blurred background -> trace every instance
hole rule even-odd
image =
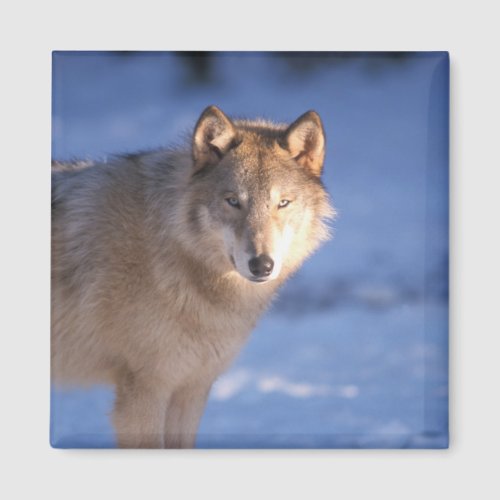
[[[52,149],[54,160],[103,159],[108,155],[171,145],[189,132],[203,109],[213,103],[233,117],[262,117],[289,123],[309,109],[317,110],[324,122],[328,141],[323,180],[338,211],[333,240],[323,246],[287,284],[231,368],[214,384],[200,428],[197,447],[238,447],[396,448],[447,447],[448,441],[448,57],[446,53],[275,53],[53,52],[53,78]],[[100,386],[87,389],[52,389],[51,428],[53,440],[66,447],[112,447],[116,444],[109,418],[114,398],[112,387]]]

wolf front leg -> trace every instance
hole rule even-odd
[[[196,435],[200,420],[203,413],[212,383],[205,380],[194,383],[185,384],[174,392],[168,402],[166,411],[165,428],[165,439],[164,443],[166,448],[194,448],[196,439]]]
[[[165,390],[160,390],[150,381],[137,379],[129,375],[125,377],[117,384],[115,405],[112,420],[116,431],[118,446],[122,448],[164,448],[164,441],[165,410],[168,403],[165,397]]]

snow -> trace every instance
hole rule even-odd
[[[269,312],[263,317],[246,346],[231,368],[215,383],[201,424],[197,447],[299,447],[442,448],[448,445],[448,228],[447,59],[442,53],[416,54],[395,59],[378,55],[301,58],[224,54],[215,58],[213,75],[203,85],[192,81],[181,57],[162,53],[130,54],[54,53],[53,156],[57,159],[104,157],[109,154],[161,146],[173,142],[192,125],[206,105],[216,104],[229,114],[291,121],[308,109],[317,109],[325,124],[328,148],[323,180],[338,210],[333,239],[321,248],[287,284]],[[52,391],[51,442],[64,447],[115,446],[109,415],[113,402],[112,387]]]

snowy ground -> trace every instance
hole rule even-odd
[[[56,159],[94,157],[169,144],[192,125],[203,108],[214,103],[230,114],[290,121],[312,107],[322,115],[329,141],[324,180],[339,212],[334,239],[313,256],[283,290],[279,299],[260,323],[233,367],[215,383],[200,429],[198,447],[446,447],[448,442],[448,283],[447,60],[442,53],[395,58],[378,56],[305,58],[223,55],[213,60],[213,69],[200,84],[179,57],[168,54],[124,55],[58,54],[54,58],[53,155]],[[52,441],[61,446],[115,446],[108,415],[114,402],[112,388],[96,387],[88,390],[52,391]]]

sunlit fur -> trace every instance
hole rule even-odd
[[[324,221],[334,215],[319,177],[300,164],[280,142],[288,127],[265,122],[232,121],[239,140],[216,162],[202,168],[196,168],[191,147],[117,157],[104,163],[55,164],[53,176],[52,257],[52,373],[54,383],[83,384],[108,382],[116,385],[116,402],[112,418],[120,447],[192,447],[207,395],[214,380],[232,361],[278,288],[329,235]],[[262,284],[249,280],[247,257],[262,253],[270,254],[276,263],[272,275]],[[239,197],[241,207],[231,207],[226,199],[229,193]],[[291,200],[287,208],[277,208],[282,198]]]

